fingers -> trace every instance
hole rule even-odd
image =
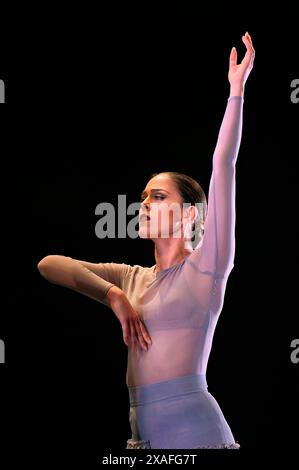
[[[148,350],[148,346],[146,341],[143,335],[141,328],[141,323],[138,318],[135,322],[136,337],[138,338],[141,348],[145,350],[146,351]]]
[[[143,335],[144,338],[148,344],[152,344],[152,341],[149,334],[148,333],[142,321],[140,321],[139,326],[140,324],[141,331]]]
[[[130,341],[130,330],[129,323],[125,323],[122,325],[123,333],[123,339],[126,345],[128,346]]]
[[[230,68],[236,66],[237,64],[237,51],[235,47],[233,47],[230,54],[230,60],[229,58],[230,65],[229,63],[230,67]]]
[[[242,37],[242,40],[246,47],[246,53],[241,63],[243,67],[248,68],[253,66],[253,63],[255,55],[255,51],[253,47],[252,40],[250,35],[247,31]],[[238,67],[237,62],[237,51],[235,47],[233,47],[230,54],[229,62],[230,70],[236,69]]]
[[[149,346],[152,342],[150,337],[144,325],[140,319],[137,317],[131,319],[123,324],[123,336],[125,344],[134,348],[136,352],[139,345],[143,350],[147,351]]]
[[[137,351],[138,342],[136,336],[136,331],[134,323],[135,322],[129,321],[130,337],[130,343],[132,348]]]
[[[252,40],[251,37],[247,31],[243,37],[242,35],[242,40],[246,47],[246,53],[244,58],[242,62],[244,63],[244,61],[247,65],[250,64],[251,64],[252,66],[255,55],[255,51],[252,44]]]
[[[253,44],[252,46],[252,41],[251,37],[247,31],[242,37],[242,39],[247,49],[247,50],[252,51],[254,51]]]
[[[253,64],[253,63],[255,56],[255,50],[253,46],[251,37],[247,31],[247,38],[249,41],[251,52],[251,58],[250,60],[252,66]]]
[[[247,31],[245,35],[245,36],[249,42],[251,47],[252,51],[255,52],[253,47],[252,40],[252,39],[249,33]]]

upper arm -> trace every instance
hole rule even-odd
[[[204,272],[212,273],[219,277],[227,276],[234,266],[235,244],[235,222],[236,218],[235,209],[235,167],[233,165],[220,168],[214,169],[212,175],[209,188],[208,205],[207,215],[204,227],[204,235],[199,258],[199,269]]]

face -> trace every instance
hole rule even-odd
[[[142,238],[148,238],[152,239],[157,238],[181,237],[183,232],[181,228],[183,219],[182,199],[177,189],[175,184],[169,176],[165,174],[161,174],[154,177],[148,182],[141,196],[142,202],[139,213],[139,236]]]

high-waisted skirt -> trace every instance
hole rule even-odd
[[[129,418],[132,435],[131,439],[127,440],[127,448],[178,449],[213,448],[226,448],[235,449],[241,447],[236,442],[229,426],[217,402],[207,389],[206,376],[201,374],[182,376],[174,379],[151,384],[134,387],[128,387],[130,403]]]

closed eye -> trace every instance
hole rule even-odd
[[[161,195],[156,195],[155,194],[154,199],[161,200],[165,199],[165,196]],[[140,202],[143,202],[146,198],[144,197],[143,196],[140,200]]]

